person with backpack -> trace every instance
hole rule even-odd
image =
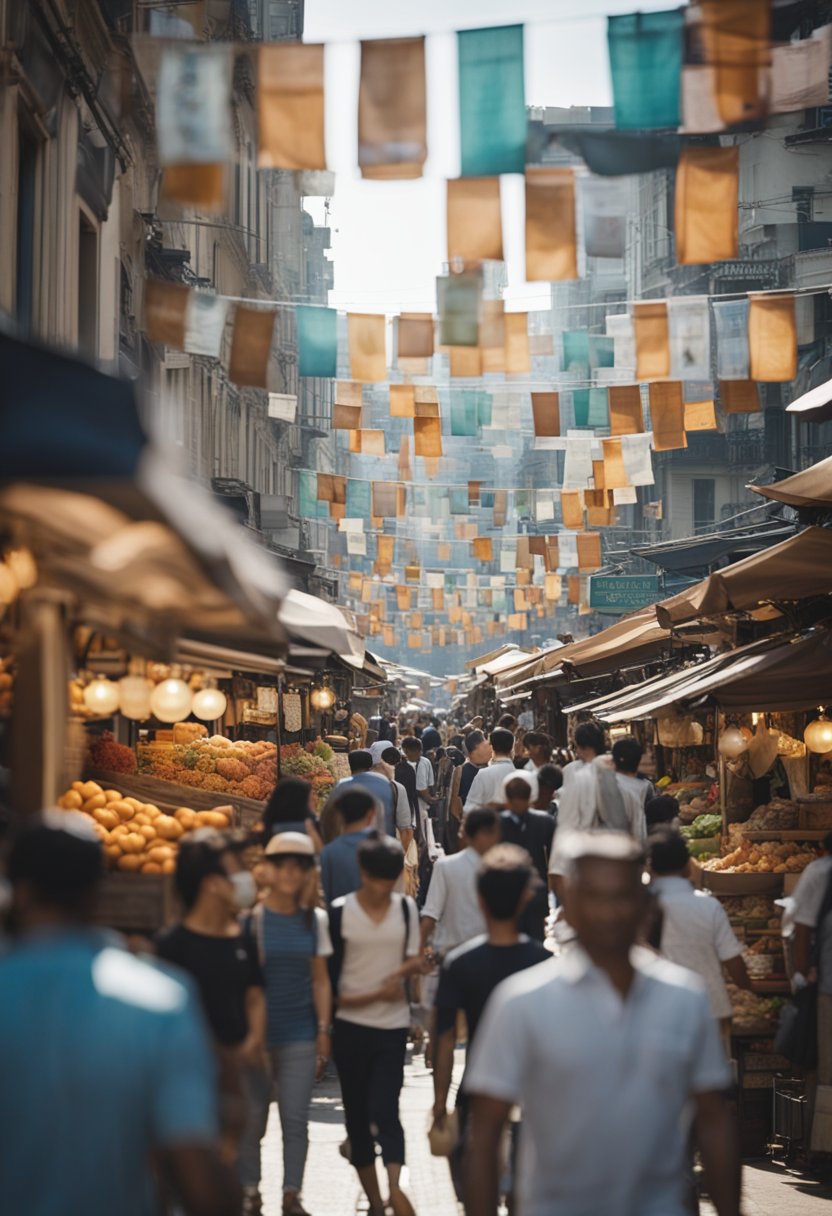
[[[326,913],[317,907],[317,874],[314,845],[305,833],[283,832],[273,837],[266,846],[265,867],[269,876],[269,893],[244,922],[243,931],[254,939],[265,980],[267,1067],[249,1070],[246,1079],[250,1111],[240,1154],[240,1167],[244,1193],[244,1216],[254,1216],[260,1211],[261,1147],[272,1099],[277,1101],[283,1140],[283,1216],[308,1216],[300,1200],[308,1147],[308,1115],[315,1078],[322,1075],[331,1052],[331,1019],[332,997],[327,961],[332,952]]]
[[[405,1159],[405,1141],[399,1111],[410,1017],[407,980],[422,970],[418,913],[413,899],[393,892],[405,866],[402,845],[388,837],[376,836],[364,840],[357,851],[362,884],[358,891],[334,901],[330,909],[330,931],[333,947],[332,976],[337,1005],[333,1036],[333,1056],[340,1080],[351,1161],[369,1201],[370,1216],[383,1216],[385,1209],[375,1165],[376,1143],[380,1148],[389,1183],[389,1204],[395,1216],[413,1216],[413,1209],[399,1182]]]

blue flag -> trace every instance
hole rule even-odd
[[[457,36],[458,44],[461,151],[461,173],[463,177],[491,176],[507,173],[524,173],[527,132],[524,78],[524,33],[522,25],[495,28],[460,31]]]
[[[615,124],[617,129],[654,129],[679,127],[681,117],[680,96],[683,55],[684,13],[682,8],[668,11],[627,14],[608,17],[608,43],[614,100]]]
[[[331,378],[337,376],[337,313],[335,309],[308,306],[297,306],[298,362],[300,376],[307,376]]]

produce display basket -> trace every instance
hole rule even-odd
[[[728,895],[765,895],[780,896],[783,889],[783,874],[761,873],[734,873],[703,870],[702,877],[705,888],[717,894]]]
[[[171,811],[184,805],[195,810],[211,810],[219,806],[233,806],[235,826],[250,829],[260,822],[266,803],[230,793],[216,793],[203,791],[193,787],[164,781],[157,778],[137,775],[90,770],[84,775],[108,788],[120,790],[124,795],[141,799],[146,802],[158,806],[160,810]]]
[[[102,881],[99,893],[96,922],[121,931],[149,934],[157,931],[175,919],[177,905],[172,876],[164,875],[125,873],[109,873]]]

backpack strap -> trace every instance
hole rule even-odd
[[[405,894],[400,896],[405,929],[403,953],[403,961],[407,961],[407,951],[409,939],[410,923],[410,910],[408,898]]]
[[[264,905],[259,902],[243,921],[243,932],[255,945],[261,969],[265,969],[266,961],[266,956],[264,938]]]
[[[337,1001],[338,990],[344,958],[344,941],[342,929],[344,905],[342,901],[338,900],[329,907],[329,923],[330,935],[333,952],[329,960],[329,969],[330,979],[334,1001]]]

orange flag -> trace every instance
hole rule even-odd
[[[758,386],[754,381],[749,380],[743,381],[719,381],[719,387],[720,403],[725,414],[752,413],[758,412],[761,407]]]
[[[442,457],[441,420],[437,417],[415,417],[414,422],[414,452],[416,456],[431,457]]]
[[[636,378],[641,381],[662,380],[670,375],[670,356],[667,305],[665,301],[645,303],[638,303],[633,306],[633,324],[636,348]]]
[[[342,429],[356,431],[361,429],[361,422],[362,406],[357,406],[334,404],[332,415],[332,429]]]
[[[623,460],[622,447],[622,442],[620,438],[602,439],[604,476],[604,486],[596,488],[609,490],[627,488],[631,483]]]
[[[575,176],[571,168],[527,168],[525,179],[526,213],[526,281],[541,281],[574,280],[578,278],[576,233]]]
[[[797,374],[797,337],[795,307],[795,299],[792,294],[776,295],[760,295],[750,294],[749,299],[748,331],[750,356],[750,379],[762,382],[773,382],[793,380]]]
[[[324,46],[297,42],[274,42],[260,46],[258,56],[258,167],[268,169],[299,170],[326,169],[326,160],[324,142]]]
[[[503,300],[482,300],[479,336],[479,346],[481,357],[481,366],[483,374],[495,372],[504,372],[506,355],[505,349],[506,335],[506,326]]]
[[[702,264],[738,258],[739,147],[689,146],[683,149],[678,166],[676,180],[675,218],[676,254],[679,265]]]
[[[421,178],[427,154],[426,127],[425,41],[423,37],[367,41],[361,42],[361,73],[359,95],[359,164],[363,178],[390,180]]]
[[[600,568],[602,564],[601,545],[601,537],[599,532],[584,532],[578,534],[576,538],[578,557],[578,570],[591,570]]]
[[[387,375],[385,344],[385,316],[380,314],[367,314],[351,313],[347,315],[349,352],[351,375],[354,380],[369,382],[377,382],[385,380]]]
[[[361,453],[376,456],[383,456],[386,454],[385,443],[385,432],[381,429],[366,429],[359,432],[360,435]]]
[[[705,63],[715,69],[716,101],[719,114],[726,126],[766,117],[767,107],[767,71],[771,57],[771,0],[700,0],[701,39]]]
[[[276,313],[242,306],[238,306],[235,312],[231,351],[228,373],[230,380],[237,385],[264,388],[268,387],[268,371]]]
[[[531,392],[534,427],[534,433],[536,437],[558,437],[560,433],[559,394],[555,392]]]
[[[505,332],[505,374],[524,374],[530,372],[531,368],[528,326],[528,314],[524,312],[506,313],[504,318]]]
[[[473,178],[464,177],[447,181],[447,247],[449,264],[458,259],[465,263],[486,260],[503,261],[502,226],[499,177]]]
[[[186,312],[191,291],[186,285],[162,280],[149,279],[145,281],[144,304],[145,331],[149,340],[180,350],[184,350],[186,334]]]
[[[399,358],[428,358],[434,354],[434,317],[428,313],[402,313],[398,319],[398,337],[397,352]]]
[[[415,418],[415,391],[412,385],[391,384],[389,389],[390,409],[390,417],[401,418]]]
[[[477,537],[472,542],[472,549],[474,558],[481,561],[486,562],[492,561],[492,539],[489,537]]]
[[[584,527],[584,504],[582,491],[561,491],[561,506],[563,526],[568,529],[576,529]]]
[[[715,409],[715,404],[713,400],[704,401],[686,402],[684,406],[684,424],[686,432],[709,431],[718,430]]]
[[[656,452],[688,447],[684,426],[684,407],[681,382],[651,383],[649,387],[649,399],[653,438],[652,447]]]
[[[482,373],[482,353],[479,347],[453,346],[448,348],[450,365],[450,376],[457,377],[478,378]]]
[[[638,385],[613,386],[608,389],[610,425],[611,435],[616,436],[643,432],[643,415],[640,390]]]

